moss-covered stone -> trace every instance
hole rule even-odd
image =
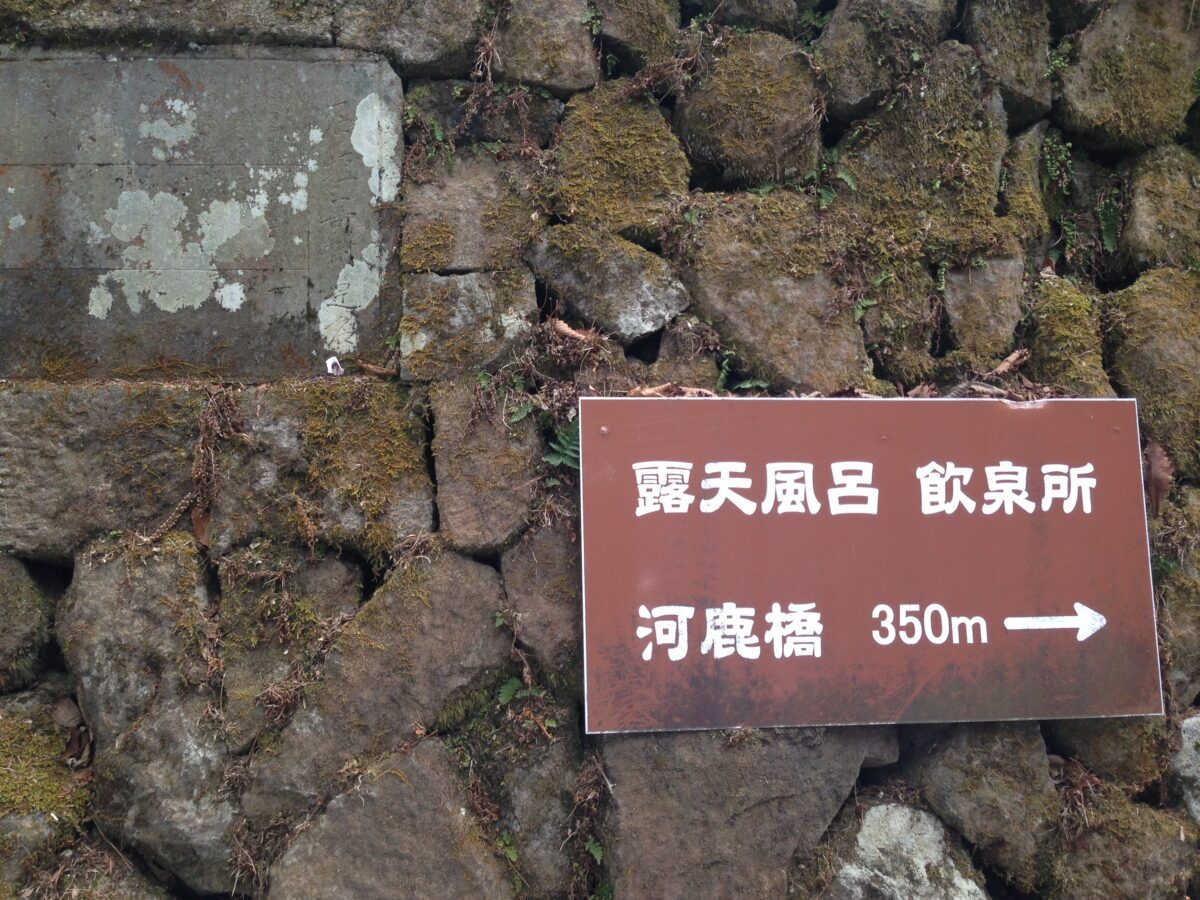
[[[947,0],[913,3],[890,0],[843,0],[834,9],[828,24],[814,45],[814,56],[824,81],[831,116],[845,123],[867,115],[893,86],[908,76],[947,34],[956,12],[956,4]]]
[[[599,79],[599,69],[592,43],[592,36],[584,19],[589,8],[585,0],[512,0],[506,7],[495,41],[495,73],[499,78],[545,88],[561,96],[592,87]]]
[[[1078,719],[1045,722],[1047,739],[1056,752],[1077,759],[1095,773],[1135,791],[1160,778],[1166,769],[1172,742],[1172,723],[1161,717],[1131,717],[1096,720]]]
[[[429,274],[410,274],[405,281],[405,309],[398,333],[397,344],[401,359],[401,376],[408,380],[429,381],[472,373],[495,366],[529,334],[536,310],[533,278],[524,267],[502,271],[441,276]]]
[[[1010,350],[1015,329],[1022,316],[1021,304],[1025,263],[1023,255],[981,260],[967,268],[950,270],[945,274],[944,304],[952,335],[958,349],[965,351],[991,369]]]
[[[736,352],[761,377],[777,385],[824,392],[864,386],[871,380],[871,369],[852,307],[839,301],[837,286],[822,269],[824,255],[832,249],[821,240],[826,222],[816,215],[815,203],[807,196],[780,191],[769,194],[708,195],[687,213],[692,221],[680,274],[690,289],[697,314],[711,320],[726,346]]]
[[[677,33],[681,23],[680,0],[595,0],[594,7],[600,18],[600,33],[606,46],[611,46],[614,52],[632,67],[639,68],[647,63],[667,58],[673,53]]]
[[[1169,144],[1145,153],[1133,165],[1128,178],[1128,205],[1121,233],[1121,248],[1136,268],[1141,269],[1155,265],[1200,266],[1200,159],[1177,145]]]
[[[272,754],[259,754],[250,767],[250,786],[241,801],[244,809],[254,820],[268,822],[278,815],[300,812],[337,789],[338,775],[349,762],[353,768],[433,725],[447,702],[492,681],[512,650],[511,638],[495,625],[495,617],[505,606],[499,574],[485,565],[453,553],[432,550],[405,566],[397,567],[341,633],[325,660],[323,680],[308,688],[305,705],[281,733]]]
[[[1030,319],[1032,329],[1026,340],[1031,354],[1027,369],[1029,376],[1037,382],[1059,386],[1084,397],[1113,397],[1114,393],[1102,365],[1099,307],[1072,281],[1044,273],[1036,279],[1032,287]]]
[[[1049,855],[1059,817],[1058,797],[1050,775],[1045,743],[1036,723],[986,723],[909,730],[906,776],[941,819],[971,842],[984,862],[1002,871],[1006,879],[1021,891],[1032,891],[1039,887],[1040,874]]]
[[[1049,124],[1042,121],[1013,138],[1002,164],[1000,190],[1001,223],[1030,255],[1040,261],[1044,256],[1044,245],[1050,230],[1050,222],[1044,201],[1040,178],[1043,140]]]
[[[237,398],[244,421],[245,437],[223,443],[215,464],[223,483],[206,531],[209,549],[216,557],[263,537],[280,545],[348,547],[383,566],[401,538],[432,529],[432,490],[425,464],[425,424],[407,389],[372,378],[346,377],[315,382],[284,382],[245,390]]]
[[[1150,518],[1152,559],[1155,589],[1159,602],[1159,620],[1164,673],[1177,709],[1187,709],[1200,695],[1200,490],[1190,486],[1179,486],[1171,498],[1163,501],[1159,516]]]
[[[1113,340],[1111,375],[1122,391],[1138,399],[1144,436],[1160,443],[1170,456],[1177,474],[1185,478],[1200,478],[1200,273],[1166,268],[1145,272],[1134,285],[1108,298],[1106,308]]]
[[[1051,99],[1051,83],[1043,63],[1050,55],[1050,26],[1047,0],[983,0],[968,4],[962,27],[966,41],[978,48],[986,67],[1000,87],[1010,125],[1020,127],[1035,122],[1049,111]]]
[[[690,300],[688,293],[662,258],[628,241],[597,229],[579,225],[562,225],[546,230],[530,246],[526,258],[537,277],[579,317],[609,333],[622,343],[628,343],[663,328],[686,308]]]
[[[971,49],[950,41],[939,48],[901,96],[875,120],[846,134],[836,158],[827,159],[827,177],[819,188],[825,205],[819,254],[840,271],[842,284],[866,327],[874,358],[888,376],[910,385],[927,377],[934,365],[929,353],[937,322],[936,305],[930,301],[928,272],[939,272],[934,287],[943,289],[947,270],[977,264],[980,260],[1012,255],[1015,249],[1006,223],[995,215],[1001,160],[1007,145],[1003,108],[998,93],[991,92]]]
[[[19,560],[0,554],[0,693],[18,690],[30,684],[42,666],[45,649],[51,637],[54,600],[42,591]]]
[[[1055,108],[1063,127],[1088,146],[1103,150],[1128,150],[1158,144],[1183,130],[1186,114],[1197,96],[1193,77],[1200,62],[1200,33],[1187,30],[1189,11],[1187,4],[1145,0],[1129,0],[1108,5],[1095,21],[1075,39],[1076,61],[1061,73],[1061,103]]]
[[[395,62],[403,76],[461,77],[469,71],[484,7],[482,0],[418,0],[397,5],[377,0],[349,0],[349,2],[329,4],[335,9],[331,30],[338,46],[384,53]],[[289,7],[300,9],[315,5],[311,0],[274,0]]]
[[[403,201],[403,235],[399,254],[402,270],[409,272],[455,273],[513,268],[518,262],[525,245],[538,227],[524,172],[514,163],[500,164],[487,153],[457,157],[452,163],[437,167],[420,183],[408,183]]]
[[[234,753],[246,752],[268,725],[269,715],[260,698],[274,685],[284,684],[290,672],[301,671],[305,662],[311,659],[322,631],[339,616],[353,615],[361,599],[362,575],[351,566],[335,558],[309,562],[297,549],[277,546],[269,540],[259,540],[218,560],[221,593],[221,615],[219,623],[219,642],[223,671],[223,720],[225,737]],[[279,708],[277,714],[285,714],[291,710]]]
[[[657,239],[660,220],[687,191],[691,169],[678,141],[657,107],[643,98],[622,99],[623,81],[606,83],[590,93],[578,95],[569,102],[557,152],[558,170],[556,201],[564,217],[582,224],[598,223],[613,232],[634,238]]]
[[[1046,894],[1055,900],[1109,900],[1114,897],[1181,897],[1197,867],[1197,842],[1200,835],[1195,824],[1185,815],[1175,810],[1158,809],[1128,800],[1120,790],[1102,785],[1086,809],[1086,832],[1065,848],[1052,869],[1052,885]]]
[[[529,415],[515,423],[498,422],[474,410],[476,379],[469,378],[435,384],[429,393],[435,428],[432,449],[438,486],[440,535],[451,547],[473,553],[492,553],[511,543],[528,524],[544,447],[536,426],[536,416]]]
[[[771,33],[730,36],[700,84],[688,92],[677,112],[677,127],[692,159],[715,167],[730,184],[752,185],[802,175],[813,168],[821,148],[819,126],[825,106],[811,70],[792,42]]]

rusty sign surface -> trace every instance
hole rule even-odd
[[[1163,713],[1135,401],[1067,400],[1022,404],[988,400],[632,399],[586,398],[580,408],[582,491],[586,727],[591,732],[766,726],[1024,719]]]

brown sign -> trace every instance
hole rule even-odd
[[[591,398],[581,401],[586,723],[589,732],[768,726],[1023,719],[1163,713],[1143,495],[1136,403],[1128,400],[1067,400],[1022,404],[985,400],[635,399]]]

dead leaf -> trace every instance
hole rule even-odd
[[[906,396],[910,398],[930,398],[938,396],[936,390],[932,383],[923,383],[914,387],[907,392]]]
[[[194,537],[199,545],[206,547],[209,545],[209,527],[211,519],[210,511],[206,508],[202,508],[198,506],[193,506],[191,512],[191,517]]]
[[[1030,358],[1030,351],[1027,349],[1018,349],[1005,358],[995,369],[988,373],[986,377],[993,377],[1005,375],[1015,370],[1025,363]]]
[[[1169,458],[1164,449],[1157,442],[1149,441],[1146,446],[1144,454],[1148,472],[1147,479],[1151,515],[1156,518],[1159,514],[1161,501],[1167,497],[1172,489],[1174,472]]]

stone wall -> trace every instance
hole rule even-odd
[[[0,897],[264,895],[276,897],[1179,897],[1200,887],[1200,146],[1200,16],[1183,0],[559,0],[253,0],[243,1],[0,0],[0,465]],[[587,737],[581,727],[576,399],[585,395],[1137,397],[1156,484],[1151,526],[1167,718]]]

